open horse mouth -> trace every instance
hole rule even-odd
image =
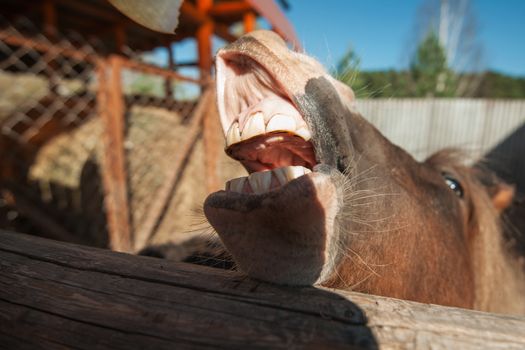
[[[310,141],[312,137],[311,132],[303,117],[279,83],[266,69],[249,57],[237,54],[226,55],[217,57],[218,95],[218,104],[222,126],[225,133],[227,154],[242,163],[251,175],[230,180],[226,184],[226,192],[262,194],[279,189],[298,177],[311,173],[316,163],[314,148]]]
[[[305,117],[306,108],[298,103],[298,90],[305,91],[305,80],[309,74],[298,74],[298,79],[287,79],[296,69],[288,69],[282,59],[297,59],[275,34],[260,33],[246,38],[219,52],[216,59],[218,109],[226,143],[225,153],[243,164],[250,176],[233,179],[227,182],[224,190],[212,194],[205,200],[204,209],[206,216],[233,257],[240,270],[255,278],[282,284],[309,285],[327,278],[336,259],[328,253],[335,250],[330,244],[337,244],[337,240],[332,238],[339,230],[333,226],[342,200],[341,189],[334,175],[333,167],[323,165],[324,159],[318,155],[316,149],[323,150],[327,148],[315,146],[319,113]]]

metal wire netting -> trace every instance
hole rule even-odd
[[[119,140],[110,139],[113,134],[107,132],[108,125],[101,115],[112,110],[113,106],[103,95],[100,79],[111,79],[112,67],[101,44],[85,40],[73,33],[48,39],[25,20],[12,24],[0,19],[0,172],[0,228],[48,236],[59,239],[98,246],[107,247],[110,228],[108,224],[108,196],[112,193],[111,182],[105,181],[114,164],[108,164],[112,152],[118,152]],[[180,145],[185,142],[198,96],[194,94],[192,99],[181,100],[179,96],[189,89],[184,84],[199,88],[198,83],[178,81],[160,69],[143,69],[137,60],[138,54],[133,54],[134,60],[122,57],[117,83],[110,86],[122,86],[118,97],[122,104],[124,169],[120,169],[126,178],[127,198],[130,226],[134,232],[140,230],[145,218],[154,215],[149,210],[159,191],[166,188],[166,183],[173,180],[173,163]]]

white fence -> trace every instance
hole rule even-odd
[[[421,160],[434,152],[447,147],[460,148],[476,159],[492,148],[519,127],[525,123],[525,100],[452,99],[370,99],[358,101],[358,110],[387,137],[394,143],[402,147],[413,155],[416,159]]]

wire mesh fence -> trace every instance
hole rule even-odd
[[[23,232],[44,235],[63,240],[133,252],[145,243],[156,227],[190,150],[199,136],[202,117],[207,110],[202,104],[210,104],[209,98],[200,98],[201,82],[137,60],[115,55],[103,56],[104,49],[100,43],[89,42],[74,34],[48,39],[26,21],[10,24],[0,18],[0,227]]]
[[[97,82],[94,73],[98,59],[93,46],[74,37],[71,41],[63,38],[53,42],[38,32],[29,22],[22,20],[13,26],[2,20],[0,39],[0,106],[2,181],[2,227],[33,233],[37,231],[60,239],[100,246],[107,245],[106,221],[103,208],[103,192],[101,183],[97,181],[100,170],[96,163],[97,139],[102,132],[100,123],[96,122],[96,96]]]

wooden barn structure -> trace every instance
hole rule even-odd
[[[0,95],[0,228],[36,233],[45,232],[52,238],[131,252],[140,250],[158,225],[193,145],[202,136],[205,150],[206,188],[208,192],[219,188],[216,172],[218,155],[223,145],[218,134],[212,92],[208,87],[213,63],[212,40],[218,38],[225,42],[231,42],[244,32],[254,31],[260,18],[292,44],[297,45],[297,39],[282,10],[288,3],[263,0],[185,0],[180,10],[179,25],[174,35],[154,32],[137,24],[119,12],[107,0],[33,0],[29,1],[1,0],[0,13],[0,88],[4,93]],[[134,134],[132,123],[141,123],[129,115],[138,106],[154,106],[177,113],[185,137],[174,143],[169,167],[162,168],[163,178],[150,180],[155,185],[143,190],[140,196],[131,188],[137,173],[146,173],[145,169],[131,169],[140,159],[130,160],[130,145],[141,140],[129,140],[127,134]],[[194,40],[196,44],[195,61],[178,61],[173,49],[183,40]],[[149,64],[141,60],[142,54],[162,47],[167,58],[164,66]],[[159,85],[128,89],[131,80],[138,81],[144,76],[149,80],[163,80]],[[177,91],[185,84],[200,92],[192,98],[178,98]],[[78,136],[62,140],[67,134],[83,134],[81,151],[72,150]],[[72,183],[72,172],[82,179],[73,191],[62,183]],[[164,120],[158,129],[174,130],[179,124]],[[177,71],[192,66],[198,74],[184,75]],[[49,143],[61,144],[61,152],[54,150]],[[84,159],[81,165],[68,169],[80,158]],[[92,125],[97,118],[102,126]],[[60,176],[54,173],[65,167]],[[100,182],[94,183],[93,178],[101,178]],[[149,157],[146,151],[141,159]]]

